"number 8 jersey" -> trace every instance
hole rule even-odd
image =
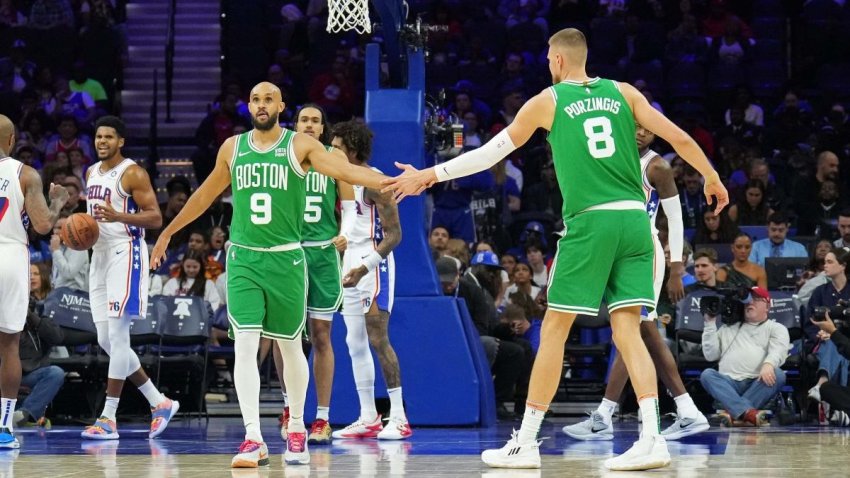
[[[640,163],[635,142],[635,120],[631,108],[621,93],[619,84],[609,79],[595,78],[584,82],[564,81],[554,85],[548,89],[555,103],[555,112],[548,141],[551,146],[556,175],[563,197],[562,217],[568,218],[593,206],[620,201],[645,201],[642,188]]]
[[[305,205],[305,174],[294,154],[294,139],[296,132],[283,128],[280,138],[271,147],[261,150],[253,142],[253,130],[235,137],[234,151],[230,165],[232,180],[233,217],[231,225],[231,239],[234,244],[258,248],[269,248],[282,245],[301,242]]]

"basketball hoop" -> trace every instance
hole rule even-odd
[[[371,33],[371,24],[369,16],[369,0],[328,0],[329,13],[327,26],[326,30],[331,33],[336,33],[353,30],[360,34],[367,33]]]

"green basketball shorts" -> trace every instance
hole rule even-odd
[[[307,265],[308,275],[307,312],[309,317],[329,321],[333,321],[333,314],[340,309],[343,297],[341,267],[340,256],[333,244],[329,243],[321,246],[303,246],[304,253]]]

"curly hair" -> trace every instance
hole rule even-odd
[[[337,123],[333,128],[333,137],[339,137],[347,150],[354,153],[358,160],[364,164],[371,158],[373,133],[367,126],[355,120]]]

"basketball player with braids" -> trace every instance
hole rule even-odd
[[[108,377],[104,409],[94,424],[82,432],[83,439],[112,440],[119,438],[116,422],[116,413],[125,379],[129,379],[148,400],[152,413],[149,438],[155,438],[161,434],[179,409],[179,403],[164,396],[147,376],[130,342],[130,321],[146,316],[149,287],[149,271],[147,246],[144,237],[145,229],[161,228],[162,219],[156,196],[146,171],[132,160],[124,157],[121,152],[125,139],[125,126],[122,120],[114,116],[105,116],[96,121],[95,146],[99,161],[88,169],[86,187],[88,213],[98,221],[99,236],[92,249],[89,285],[91,313],[97,329],[98,344],[109,357]]]
[[[302,240],[308,271],[307,311],[309,318],[308,328],[314,356],[313,371],[317,396],[317,412],[308,437],[308,444],[329,444],[332,437],[332,430],[329,424],[330,399],[334,372],[334,356],[330,335],[334,312],[339,310],[342,303],[342,285],[340,252],[345,251],[355,215],[354,191],[350,184],[326,176],[311,168],[307,173],[306,184],[306,199]],[[295,116],[295,132],[308,135],[320,141],[327,149],[341,155],[340,151],[330,146],[330,128],[326,121],[326,114],[320,106],[309,103],[300,107]],[[276,345],[273,349],[275,364],[284,394],[284,407],[281,425],[281,436],[287,440],[287,425],[289,418],[288,397],[283,378],[283,360],[279,349]],[[335,208],[338,198],[341,204],[343,223],[338,225]]]
[[[283,458],[287,464],[307,464],[310,460],[303,417],[309,370],[301,345],[301,339],[306,323],[308,277],[302,238],[306,200],[306,176],[311,167],[321,174],[376,189],[386,177],[368,169],[354,166],[309,135],[281,128],[277,118],[285,107],[279,88],[265,81],[252,88],[248,105],[254,127],[251,131],[228,138],[219,150],[214,170],[187,202],[183,209],[162,232],[152,252],[153,266],[160,265],[172,236],[203,213],[229,185],[233,190],[233,215],[227,263],[227,303],[236,305],[228,309],[230,325],[235,337],[234,381],[246,431],[245,438],[231,464],[235,468],[253,468],[269,464],[268,448],[261,434],[259,407],[260,378],[256,360],[261,336],[276,339],[284,361],[284,380],[289,397],[290,417],[287,429],[287,448]]]
[[[394,300],[395,265],[392,251],[401,242],[401,230],[397,206],[391,194],[375,189],[355,186],[354,190],[356,206],[354,224],[349,237],[349,247],[344,258],[344,287],[343,316],[347,331],[346,342],[348,347],[361,409],[359,418],[344,429],[334,432],[334,438],[374,438],[392,440],[405,439],[413,435],[403,408],[401,380],[398,358],[388,338],[388,324]],[[372,147],[372,133],[366,126],[355,121],[348,121],[334,126],[332,145],[344,152],[350,163],[361,169],[373,169],[368,164]],[[375,349],[387,387],[391,404],[389,422],[384,428],[376,410],[374,398],[374,385],[375,369],[369,345]]]
[[[25,326],[29,301],[30,271],[27,230],[30,224],[38,234],[46,234],[51,231],[68,199],[68,192],[61,186],[51,184],[49,191],[50,205],[47,205],[43,194],[42,180],[37,171],[9,156],[15,145],[15,127],[8,117],[0,114],[0,258],[0,350],[0,435],[0,449],[16,449],[21,447],[14,433],[14,415],[22,373],[19,351],[20,335]]]
[[[488,466],[510,468],[540,468],[538,431],[560,380],[563,364],[564,344],[577,314],[597,314],[604,298],[610,311],[614,342],[622,356],[638,399],[643,422],[641,437],[622,455],[606,460],[604,464],[610,470],[642,470],[668,466],[671,460],[665,440],[660,431],[656,377],[652,361],[640,335],[641,307],[654,311],[652,235],[646,209],[638,152],[635,146],[636,121],[665,140],[689,163],[705,177],[705,198],[717,197],[717,214],[728,204],[728,193],[696,141],[651,106],[643,94],[629,84],[586,75],[587,49],[585,34],[569,27],[554,34],[549,41],[548,61],[553,85],[524,103],[513,122],[482,147],[423,171],[399,163],[404,174],[386,182],[386,189],[395,189],[397,199],[420,192],[438,182],[466,176],[491,167],[527,141],[539,127],[549,131],[548,141],[551,145],[556,175],[564,201],[562,211],[565,229],[559,244],[548,284],[548,308],[542,326],[540,346],[533,367],[524,417],[520,428],[503,448],[483,451],[482,459]]]

